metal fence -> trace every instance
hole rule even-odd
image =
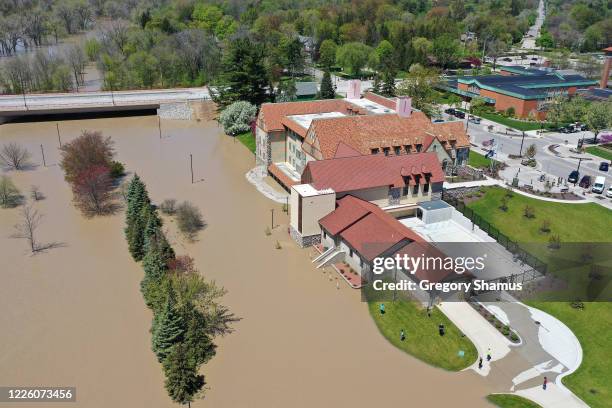
[[[535,256],[524,249],[518,244],[502,233],[478,214],[468,207],[460,200],[450,197],[443,197],[446,202],[452,205],[467,218],[494,239],[501,245],[514,255],[515,259],[519,260],[533,268],[536,271],[543,275],[547,273],[547,264]]]

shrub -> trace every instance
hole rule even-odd
[[[225,133],[229,135],[235,135],[246,132],[250,130],[250,123],[255,119],[257,112],[257,107],[246,101],[238,101],[229,105],[220,115],[219,120],[224,129]]]
[[[112,208],[110,202],[112,198],[111,194],[112,186],[109,169],[104,166],[93,166],[84,170],[78,176],[72,185],[76,204],[87,215],[99,214],[104,214]]]
[[[0,207],[7,208],[18,206],[21,199],[20,192],[8,176],[2,176],[0,179]]]
[[[551,223],[549,220],[545,219],[546,220],[543,220],[541,225],[540,227],[540,231],[544,233],[547,233],[551,231]]]
[[[502,211],[506,212],[508,209],[508,199],[505,195],[504,197],[502,197],[500,206],[499,207]]]
[[[13,170],[21,170],[30,164],[29,160],[31,156],[28,150],[17,143],[12,142],[3,146],[0,152],[0,164]]]
[[[517,342],[519,341],[519,337],[518,336],[515,332],[511,332],[510,334],[510,338],[513,342]]]
[[[554,234],[549,237],[549,248],[554,249],[559,249],[560,247],[560,239],[559,235],[555,234]]]
[[[515,108],[513,107],[508,107],[505,112],[506,116],[510,117],[514,117],[515,115]]]
[[[279,242],[280,241],[276,241],[275,248],[276,249],[278,250],[282,248]]]
[[[192,204],[186,201],[179,205],[176,209],[176,217],[179,230],[190,240],[194,239],[196,233],[204,227],[205,225],[200,212],[199,209]]]
[[[176,200],[174,199],[167,199],[162,202],[160,206],[160,210],[163,214],[168,215],[174,215],[176,212]]]
[[[124,165],[120,162],[116,161],[112,161],[110,164],[109,169],[109,174],[112,179],[117,179],[125,175],[125,170]]]
[[[528,205],[527,204],[524,208],[523,213],[524,217],[531,219],[535,217],[535,212],[534,208]]]

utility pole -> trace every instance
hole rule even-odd
[[[60,135],[59,126],[59,125],[56,121],[56,125],[58,140],[60,148],[62,147],[61,139]]]
[[[274,229],[274,209],[271,209],[271,229]]]
[[[159,137],[160,141],[162,139],[161,126],[161,120],[158,114],[158,125]]]
[[[193,168],[193,161],[192,154],[190,154],[190,161],[191,177],[191,181],[192,185],[194,183]]]
[[[43,163],[44,167],[46,167],[46,164],[44,152],[43,145],[41,144],[40,146],[42,155]]]
[[[522,157],[522,152],[523,146],[525,135],[525,131],[522,131],[522,138],[520,148],[519,156]]]
[[[581,161],[584,159],[580,158],[579,157],[579,161],[578,166],[576,170],[577,171],[579,172],[580,167],[581,163]],[[575,182],[574,184],[576,184]]]

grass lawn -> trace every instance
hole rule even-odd
[[[508,201],[508,211],[505,212],[499,209],[501,201],[507,190],[500,187],[486,188],[486,194],[478,200],[467,204],[471,209],[514,241],[521,243],[548,242],[549,234],[544,234],[539,231],[542,221],[546,219],[550,221],[552,234],[558,234],[562,242],[609,242],[612,236],[612,212],[604,207],[594,203],[582,204],[570,204],[549,202],[531,198],[515,193]],[[533,207],[535,212],[535,218],[529,220],[523,216],[523,210],[526,205]]]
[[[475,347],[467,337],[463,337],[458,328],[437,308],[432,308],[431,317],[427,316],[426,309],[421,309],[417,303],[403,299],[395,302],[385,302],[386,313],[382,316],[379,310],[379,302],[369,302],[368,306],[371,315],[380,331],[394,346],[431,365],[452,371],[459,371],[474,363],[477,357],[477,352]],[[446,328],[446,336],[439,336],[438,329],[438,324],[444,324]],[[403,328],[407,339],[400,341],[400,332]],[[460,349],[466,353],[462,358],[457,355]]]
[[[594,203],[584,204],[568,204],[547,202],[526,197],[515,193],[508,201],[508,211],[504,212],[499,209],[499,204],[506,190],[498,187],[487,188],[484,197],[467,205],[510,238],[518,242],[547,242],[548,235],[538,231],[543,219],[550,220],[552,233],[559,234],[562,242],[610,242],[612,228],[612,213],[607,209]],[[585,303],[584,310],[573,309],[568,302],[541,302],[531,301],[527,303],[554,316],[567,325],[579,339],[584,352],[582,364],[576,372],[562,379],[563,383],[577,395],[594,408],[609,406],[606,401],[612,400],[612,363],[609,354],[612,349],[612,338],[608,333],[612,323],[612,302]],[[535,218],[530,220],[525,219],[522,212],[526,204],[535,208]]]
[[[539,122],[526,122],[517,120],[510,118],[505,117],[496,113],[485,112],[482,112],[475,114],[481,117],[487,119],[505,126],[517,129],[522,131],[535,130],[540,129],[541,126]],[[545,124],[544,128],[547,128],[547,124]]]
[[[256,153],[256,143],[255,138],[252,133],[252,132],[249,131],[235,136],[238,140],[246,146],[252,153]]]
[[[483,155],[472,150],[470,150],[469,153],[469,157],[468,164],[473,167],[478,168],[486,168],[490,167],[491,163],[491,160]]]
[[[497,406],[501,408],[543,408],[539,405],[525,398],[521,397],[517,395],[507,394],[491,394],[487,396],[487,400]]]
[[[612,304],[607,302],[584,303],[584,310],[573,309],[567,302],[528,302],[529,305],[535,307],[556,317],[568,326],[578,338],[583,350],[583,359],[582,363],[576,372],[562,379],[563,384],[571,390],[593,408],[600,408],[609,407],[609,401],[612,401],[612,360],[609,355],[612,348],[612,338],[609,334],[609,329],[612,325]]]
[[[606,160],[611,161],[612,161],[612,143],[609,147],[609,148],[597,146],[591,146],[586,148],[586,151],[591,154],[598,156]]]

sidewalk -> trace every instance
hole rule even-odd
[[[273,188],[265,181],[265,177],[267,177],[267,172],[265,166],[256,166],[244,175],[250,183],[255,186],[258,191],[268,198],[278,203],[285,204],[289,195],[289,194],[283,191],[278,191]]]

